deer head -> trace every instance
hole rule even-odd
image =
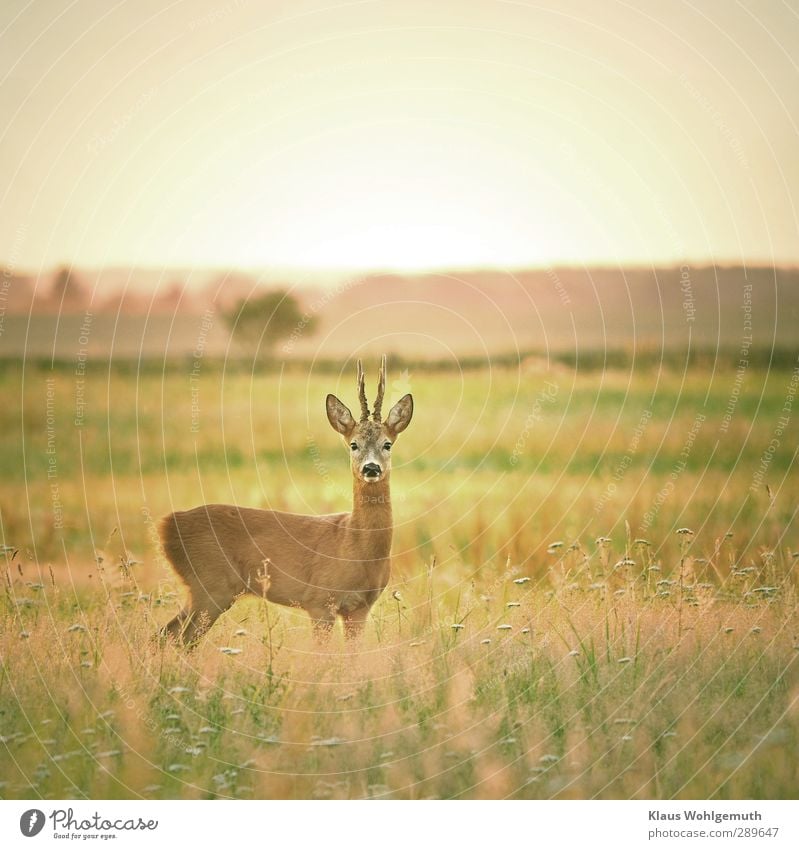
[[[327,417],[333,429],[340,433],[349,447],[353,474],[358,479],[366,483],[374,483],[387,478],[391,467],[391,451],[398,434],[407,429],[413,414],[413,400],[410,394],[404,395],[391,409],[385,419],[381,420],[386,381],[386,357],[383,355],[378,382],[378,388],[373,411],[370,415],[366,398],[364,373],[360,359],[357,364],[357,383],[361,410],[360,420],[356,422],[351,412],[336,396],[329,394],[326,400]]]

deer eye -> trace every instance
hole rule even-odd
[[[357,443],[353,442],[350,445],[351,450],[354,451],[358,450],[358,446]]]
[[[391,449],[391,443],[387,442],[383,445],[383,449],[386,451],[390,451]]]

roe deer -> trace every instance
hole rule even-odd
[[[353,479],[353,512],[315,516],[216,504],[203,505],[187,511],[173,513],[161,520],[160,535],[165,555],[188,587],[189,604],[167,624],[163,632],[193,644],[242,593],[265,594],[268,601],[301,608],[309,613],[318,636],[330,631],[337,615],[343,617],[346,636],[353,637],[361,632],[369,611],[389,581],[392,516],[389,488],[392,444],[410,423],[413,412],[413,397],[406,393],[381,421],[386,381],[386,359],[384,355],[379,375],[377,395],[370,420],[361,361],[357,365],[357,382],[361,412],[357,423],[348,408],[333,394],[326,396],[327,419],[349,447]]]

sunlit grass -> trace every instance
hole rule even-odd
[[[732,372],[599,373],[494,371],[413,373],[403,378],[416,400],[416,418],[397,444],[392,484],[395,531],[392,583],[372,612],[363,643],[355,651],[337,634],[323,651],[312,643],[306,614],[242,599],[191,654],[152,639],[179,604],[182,590],[158,554],[153,523],[161,514],[211,500],[313,513],[347,509],[351,497],[346,455],[323,415],[326,392],[354,401],[350,376],[248,375],[203,371],[193,397],[188,370],[140,374],[95,366],[85,386],[85,418],[76,426],[76,382],[71,371],[5,365],[0,373],[4,393],[1,515],[4,590],[0,631],[0,797],[284,797],[752,798],[795,796],[799,696],[796,582],[796,420],[789,418],[761,481],[754,478],[779,422],[792,373],[750,371],[728,425],[723,425],[735,376]]]
[[[144,592],[115,568],[101,571],[99,590],[82,594],[45,575],[7,572],[2,635],[2,796],[59,797],[332,797],[705,798],[791,797],[795,792],[798,765],[792,755],[799,737],[795,585],[781,559],[744,574],[729,573],[723,581],[703,580],[719,564],[694,561],[686,542],[683,561],[655,569],[649,546],[638,543],[625,552],[605,542],[587,549],[555,550],[547,577],[529,582],[515,563],[485,569],[453,589],[435,567],[405,582],[398,598],[386,593],[376,608],[366,638],[356,651],[337,635],[321,650],[310,641],[304,615],[244,600],[223,618],[193,654],[152,642],[154,627],[176,603],[169,591]]]

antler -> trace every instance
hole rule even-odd
[[[361,422],[367,421],[369,417],[369,411],[365,391],[365,380],[364,371],[360,358],[357,362],[357,382],[359,397],[361,408]]]
[[[383,354],[379,373],[377,394],[374,405],[373,418],[375,422],[381,422],[382,404],[384,397],[386,383],[387,363],[387,358]]]

